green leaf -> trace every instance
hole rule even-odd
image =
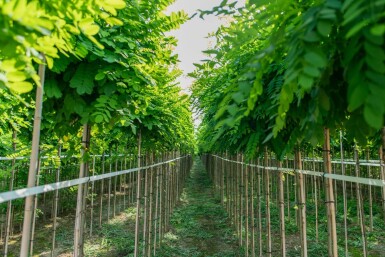
[[[108,0],[107,3],[113,7],[117,9],[124,9],[122,8],[126,7],[126,5],[125,1],[121,0]]]
[[[348,99],[349,104],[348,109],[349,112],[352,112],[364,104],[369,93],[367,87],[364,85],[356,85],[355,89],[353,90]]]
[[[322,20],[317,23],[317,29],[320,34],[321,35],[325,37],[326,37],[330,34],[332,27],[332,23],[328,21],[324,20]]]
[[[304,90],[308,90],[311,89],[312,86],[314,82],[314,79],[313,78],[306,75],[300,75],[298,83],[301,85]]]
[[[319,77],[321,74],[318,68],[311,66],[307,65],[309,66],[305,66],[304,71],[304,73],[312,77]]]
[[[88,18],[84,19],[79,22],[79,26],[84,34],[88,36],[92,36],[98,33],[99,31],[99,26],[95,24],[94,25],[94,20],[91,18]]]
[[[372,106],[368,104],[364,106],[364,117],[367,124],[376,129],[381,129],[383,126],[384,121],[384,117],[383,113],[380,113]]]
[[[236,92],[236,93],[232,95],[233,100],[238,104],[240,104],[242,101],[246,100],[245,99],[244,95],[240,92]]]
[[[311,51],[313,52],[307,52],[304,57],[304,58],[307,62],[313,66],[320,68],[322,68],[326,66],[326,59],[324,55],[320,53],[318,53]]]
[[[385,53],[383,49],[379,46],[371,43],[372,42],[366,41],[365,40],[364,47],[366,52],[372,57],[383,61],[384,59],[385,61]]]
[[[62,97],[62,93],[59,87],[56,79],[47,79],[45,82],[44,88],[45,94],[46,94],[48,98],[58,98]]]
[[[83,63],[81,63],[78,67],[74,75],[70,81],[70,87],[75,88],[78,94],[80,95],[87,94],[91,94],[93,90],[94,86],[93,80],[94,76],[94,71],[92,65]]]
[[[8,83],[7,86],[13,91],[19,94],[30,92],[33,88],[33,87],[32,83],[26,81],[22,81],[20,82],[12,83]]]
[[[103,72],[98,73],[95,77],[95,80],[99,81],[100,80],[104,79],[105,77],[105,73]]]
[[[103,115],[99,114],[100,115],[96,115],[95,118],[95,123],[102,123],[104,119]]]
[[[14,72],[9,72],[6,74],[8,81],[13,82],[19,82],[23,81],[27,79],[27,77],[25,73],[20,71],[12,71]]]
[[[370,31],[373,35],[378,36],[383,36],[385,32],[385,24],[380,24],[373,26]]]
[[[329,111],[330,109],[330,99],[324,90],[320,90],[319,101],[320,105],[324,110]]]

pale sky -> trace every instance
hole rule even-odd
[[[224,21],[213,15],[205,16],[204,20],[197,15],[193,19],[188,21],[179,28],[181,29],[170,32],[178,39],[178,45],[175,51],[179,56],[180,62],[179,67],[185,74],[179,79],[182,88],[188,88],[192,82],[191,78],[187,78],[187,74],[195,70],[193,63],[198,63],[202,60],[208,58],[201,52],[209,48],[209,43],[212,39],[207,38],[208,34],[216,31],[218,27],[224,23]],[[172,12],[173,11],[183,10],[190,16],[195,13],[198,9],[205,10],[210,10],[214,7],[219,5],[223,0],[176,0],[174,4],[169,7],[168,11]],[[238,1],[238,7],[244,4],[245,0]]]

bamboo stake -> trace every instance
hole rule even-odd
[[[51,252],[51,257],[55,256],[54,255],[56,240],[57,220],[58,209],[59,195],[59,190],[56,189],[55,191],[54,198],[53,223],[52,245]],[[58,182],[60,181],[61,163],[60,157],[61,155],[61,147],[62,147],[61,143],[59,143],[58,150],[58,156],[59,160],[58,167],[56,170],[56,176],[55,181]]]
[[[34,209],[32,223],[31,233],[30,246],[30,251],[29,249],[30,255],[34,256],[33,255],[34,239],[34,235],[36,223],[36,213],[38,202],[38,198],[36,194],[34,201]],[[36,181],[36,185],[38,186],[39,185],[41,168],[41,157],[39,157],[38,168],[38,173]]]
[[[108,190],[107,207],[107,222],[108,224],[110,220],[111,206],[111,195],[112,179],[113,178],[109,177],[108,182]],[[109,173],[112,173],[112,151],[110,147],[109,156]]]
[[[307,237],[306,228],[307,224],[306,215],[306,203],[304,187],[304,180],[303,175],[301,172],[297,172],[298,190],[298,206],[300,235],[301,247],[301,256],[303,257],[307,257]],[[296,151],[295,155],[296,159],[296,169],[299,171],[303,170],[302,169],[301,153],[299,149],[299,147]]]
[[[384,150],[381,146],[379,150],[380,162],[380,175],[382,180],[385,180],[385,167],[384,165],[385,161]],[[385,186],[384,186],[380,189],[382,189],[382,199],[383,215],[384,223],[385,221]]]
[[[144,203],[143,225],[143,256],[145,256],[148,242],[147,243],[148,237],[148,200],[149,196],[148,195],[149,187],[148,183],[149,185],[148,179],[149,181],[149,169],[145,169],[147,170],[144,170],[145,174],[144,195]],[[146,164],[149,163],[149,154],[147,154],[146,157]]]
[[[287,193],[286,191],[287,199],[287,208],[288,218],[288,222],[290,222],[290,201],[291,203],[290,196],[290,177],[288,174],[287,179],[287,184],[286,182]],[[289,161],[287,155],[286,158],[286,168],[289,168]]]
[[[338,241],[337,240],[336,225],[335,208],[333,188],[333,184],[332,179],[325,179],[326,201],[327,210],[328,226],[328,251],[330,257],[338,257],[337,245]],[[330,174],[332,173],[331,165],[330,146],[330,132],[328,128],[325,128],[324,131],[325,144],[324,145],[324,157],[325,173]]]
[[[257,209],[258,223],[257,221],[258,227],[258,236],[259,248],[258,246],[259,252],[259,256],[261,257],[263,256],[262,239],[262,223],[261,204],[261,171],[259,167],[260,163],[260,159],[258,157],[257,164],[258,166],[257,171],[258,169],[257,178],[257,199],[258,197],[257,205]]]
[[[149,205],[149,216],[148,221],[149,219],[148,225],[149,223],[148,234],[147,252],[147,256],[151,256],[152,237],[153,229],[152,231],[153,217],[153,204],[154,184],[153,182],[154,178],[153,171],[154,171],[152,167],[150,170],[150,183],[149,188],[150,186]],[[151,157],[150,155],[151,160],[150,164],[153,164],[154,162],[154,153],[152,153]]]
[[[343,190],[343,198],[344,218],[344,231],[345,251],[345,256],[347,257],[349,256],[348,247],[348,239],[347,220],[347,208],[346,189],[346,181],[343,180],[342,182]],[[343,134],[341,130],[340,132],[340,142],[341,162],[341,171],[343,176],[345,176],[346,171],[345,170],[344,157],[343,138]]]
[[[155,211],[154,234],[154,243],[153,247],[154,251],[153,250],[153,255],[156,256],[157,235],[157,231],[159,224],[159,204],[160,200],[159,193],[160,174],[159,170],[161,169],[158,167],[155,168],[156,175],[155,194]]]
[[[362,238],[363,256],[366,257],[368,253],[367,252],[367,245],[366,234],[365,221],[363,207],[362,196],[361,187],[359,183],[356,183],[357,204],[358,205],[359,215],[361,234]],[[355,154],[356,168],[356,177],[360,177],[360,166],[357,145],[355,145],[354,154]]]
[[[4,245],[4,257],[7,257],[8,253],[8,249],[9,239],[11,229],[12,209],[13,211],[12,201],[8,201],[7,205],[6,222],[5,236]],[[16,171],[15,167],[16,161],[15,156],[12,160],[11,169],[11,177],[9,185],[9,191],[13,191],[14,184],[15,178],[15,171]],[[17,141],[16,143],[17,137],[17,132],[14,128],[13,130],[12,141],[12,146],[14,153],[16,153],[17,145]]]
[[[113,187],[114,191],[113,198],[113,219],[116,215],[116,202],[117,198],[116,194],[117,188],[116,189],[117,183],[117,176],[114,176],[114,183]],[[118,171],[118,145],[116,145],[115,167],[115,171]]]
[[[83,240],[84,235],[83,233],[85,218],[85,199],[84,197],[86,192],[87,184],[78,186],[77,201],[76,214],[75,220],[74,239],[74,257],[83,257],[84,255],[83,249],[84,245]],[[80,165],[79,178],[83,178],[83,177],[87,176],[87,163],[84,159],[86,153],[89,149],[90,130],[90,126],[86,123],[83,127],[82,145],[81,152],[81,161]]]
[[[319,237],[319,233],[318,216],[318,194],[317,181],[317,177],[314,177],[314,182],[313,180],[314,186],[314,194],[315,212],[315,221],[316,237],[316,241],[318,244]],[[313,172],[317,171],[316,170],[315,158],[314,149],[313,150],[313,157],[312,164]]]
[[[248,170],[248,166],[245,166],[244,172],[244,176],[245,198],[245,225],[246,243],[246,257],[250,256],[249,255],[249,207],[248,182],[249,173]]]
[[[264,154],[264,163],[265,183],[265,191],[266,211],[266,221],[267,239],[267,243],[266,248],[267,256],[271,257],[272,255],[272,251],[271,232],[270,209],[270,175],[268,169],[267,171],[268,163],[268,156],[267,147],[265,147]]]
[[[240,246],[243,246],[243,207],[244,189],[243,191],[244,185],[244,175],[243,177],[244,170],[244,166],[243,164],[239,164],[240,168],[239,178],[240,182],[239,193],[239,203],[240,207],[239,214],[239,227],[240,239],[239,237],[240,242]],[[240,162],[243,163],[243,154],[240,154]]]
[[[40,131],[42,115],[42,108],[44,87],[45,75],[45,65],[40,63],[39,68],[40,86],[37,86],[36,93],[36,105],[34,117],[33,131],[32,140],[32,145],[30,161],[27,188],[35,187],[38,162],[38,157],[40,137]],[[32,217],[33,216],[34,196],[28,196],[25,201],[24,214],[23,228],[20,255],[20,257],[29,257],[29,247],[31,235]]]
[[[137,170],[137,192],[136,215],[135,235],[134,255],[136,257],[138,257],[139,249],[139,236],[140,216],[140,207],[141,193],[140,195],[141,189],[141,170]],[[139,169],[141,166],[141,131],[139,131],[138,136],[138,156],[137,165]]]
[[[286,256],[286,247],[285,228],[285,216],[284,209],[285,211],[284,200],[284,177],[285,179],[283,172],[280,171],[278,174],[279,192],[279,199],[280,227],[281,247],[281,256],[284,257]],[[282,162],[278,160],[277,166],[278,168],[282,168]]]
[[[103,203],[104,185],[104,179],[101,180],[100,196],[99,213],[99,225],[100,229],[102,227],[103,209]],[[102,162],[101,166],[102,170],[102,174],[106,173],[105,172],[105,153],[103,150],[102,158]]]
[[[95,185],[94,181],[92,181],[91,186],[91,197],[90,220],[90,226],[89,230],[90,236],[92,236],[93,228],[93,216],[94,198],[94,193]],[[96,175],[95,174],[95,165],[96,159],[95,155],[93,155],[92,168],[92,176]]]
[[[252,168],[251,171],[250,177],[251,189],[250,187],[251,193],[251,204],[250,208],[251,212],[250,217],[251,215],[251,230],[252,228],[251,235],[251,256],[254,257],[255,257],[255,221],[254,202],[254,176],[255,168]],[[255,160],[254,159],[253,164],[255,164]]]
[[[369,211],[370,225],[369,227],[371,232],[373,232],[373,207],[372,186],[370,185],[368,186],[369,194]],[[368,173],[369,178],[372,178],[371,171],[371,167],[367,165]],[[370,158],[370,152],[368,148],[367,150],[367,159],[369,162]]]

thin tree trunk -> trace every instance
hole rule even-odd
[[[40,137],[40,131],[42,115],[42,108],[44,87],[45,75],[45,65],[40,63],[39,68],[39,73],[40,81],[41,85],[37,87],[36,94],[36,106],[35,110],[34,119],[32,141],[32,146],[29,169],[27,188],[35,187],[38,162],[38,158]],[[34,196],[28,196],[25,201],[24,214],[23,228],[20,255],[20,257],[29,257],[29,247],[31,235],[32,220],[34,203]]]
[[[139,249],[139,239],[140,219],[140,207],[141,193],[140,195],[141,189],[141,170],[137,170],[137,194],[136,213],[136,217],[135,234],[134,257],[138,257]],[[139,169],[141,166],[141,131],[139,131],[138,136],[138,158],[137,165]]]
[[[301,153],[299,149],[299,147],[296,151],[296,168],[298,172],[297,171],[298,191],[298,207],[300,231],[301,251],[301,256],[303,257],[307,257],[307,235],[306,230],[307,226],[306,213],[306,203],[304,185],[304,180],[302,172],[301,173],[302,168]]]
[[[365,219],[364,215],[363,206],[362,196],[361,187],[359,183],[356,183],[356,187],[357,201],[359,218],[360,222],[361,233],[362,239],[363,255],[364,257],[368,256],[367,249],[366,231],[365,224]],[[360,177],[360,166],[357,145],[355,145],[354,154],[355,152],[356,172],[356,177]]]
[[[84,257],[84,237],[85,213],[85,196],[87,187],[87,183],[78,186],[77,200],[76,215],[75,220],[74,243],[74,257]],[[89,148],[90,132],[90,127],[87,123],[83,127],[82,145],[81,154],[81,161],[80,165],[79,178],[87,177],[87,161],[84,159]]]
[[[337,239],[336,226],[335,207],[333,185],[332,179],[329,178],[325,179],[326,201],[327,210],[328,228],[328,247],[329,257],[338,257],[337,244],[338,243]],[[325,128],[324,131],[325,144],[324,145],[324,155],[325,173],[330,174],[332,173],[331,165],[330,146],[330,132],[328,128]]]

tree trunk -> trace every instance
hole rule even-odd
[[[366,231],[365,224],[365,220],[363,206],[362,196],[361,187],[360,183],[356,183],[356,190],[357,200],[358,214],[360,222],[360,226],[362,239],[363,255],[364,257],[368,256],[367,249]],[[355,156],[356,168],[356,178],[360,177],[360,167],[358,151],[357,146],[355,146],[354,152]]]
[[[74,257],[84,257],[84,238],[85,214],[85,204],[86,198],[85,198],[87,187],[87,183],[78,186],[77,200],[76,215],[75,220],[74,243]],[[89,149],[90,137],[90,131],[91,127],[86,123],[83,127],[82,145],[81,154],[81,161],[80,165],[79,178],[87,177],[88,173],[87,161],[84,159]]]
[[[333,181],[329,178],[325,178],[326,202],[327,211],[328,227],[328,247],[329,257],[338,257],[337,244],[338,243],[337,239],[336,226],[335,207],[333,187]],[[324,150],[324,157],[325,173],[330,174],[332,173],[331,165],[330,144],[330,132],[328,128],[324,128],[324,136],[325,140],[324,147],[323,152]]]
[[[29,168],[27,188],[35,187],[36,180],[38,161],[39,148],[40,136],[40,131],[42,115],[42,107],[44,90],[45,72],[45,65],[40,63],[39,68],[39,73],[40,81],[41,85],[37,87],[36,94],[36,98],[33,130],[32,141],[32,148]],[[25,201],[24,214],[23,228],[20,255],[20,257],[29,257],[29,249],[30,243],[32,222],[34,207],[34,196],[28,196]]]
[[[306,203],[304,185],[304,178],[302,173],[301,172],[302,168],[301,153],[298,147],[295,154],[297,174],[298,188],[298,206],[300,235],[301,247],[301,256],[303,257],[307,257],[307,235],[306,230],[307,226],[306,213]]]

